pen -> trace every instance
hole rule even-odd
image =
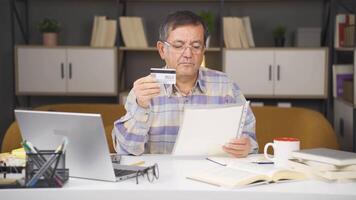
[[[206,160],[210,161],[216,164],[223,166],[228,166],[225,164],[223,164],[208,158],[206,158]]]
[[[260,164],[274,164],[274,162],[271,162],[267,161],[265,162],[253,162],[251,163]]]

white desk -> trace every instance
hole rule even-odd
[[[186,179],[186,175],[199,169],[203,164],[214,165],[214,163],[201,159],[176,157],[165,155],[163,156],[151,156],[137,157],[132,159],[146,160],[146,163],[156,162],[159,164],[160,178],[153,183],[149,183],[146,179],[140,179],[140,183],[136,185],[135,179],[115,183],[71,178],[64,188],[52,189],[0,189],[0,195],[1,199],[24,199],[28,200],[51,199],[65,200],[74,199],[80,199],[89,200],[93,199],[114,200],[129,200],[133,199],[142,200],[154,199],[155,200],[202,199],[206,200],[215,199],[224,200],[231,199],[235,200],[260,199],[271,199],[276,200],[281,199],[286,200],[301,199],[305,200],[310,199],[349,199],[356,200],[356,182],[352,183],[328,183],[316,181],[306,181],[285,183],[264,185],[239,189],[230,189],[222,188]],[[127,160],[133,158],[123,158]]]

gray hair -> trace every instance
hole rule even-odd
[[[209,32],[207,26],[200,16],[190,11],[178,11],[171,14],[169,14],[159,29],[159,40],[162,41],[166,41],[168,37],[169,31],[171,31],[175,29],[180,26],[187,25],[202,25],[204,30],[204,45],[209,35]]]

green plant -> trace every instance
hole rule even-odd
[[[286,31],[286,27],[281,25],[277,26],[273,31],[273,34],[274,38],[284,38],[285,36]]]
[[[59,22],[54,19],[45,18],[45,19],[38,24],[38,28],[40,32],[45,33],[56,33],[60,32],[61,28],[61,26]]]
[[[214,16],[212,12],[210,11],[200,11],[198,14],[203,20],[207,26],[209,33],[211,34],[214,29]]]

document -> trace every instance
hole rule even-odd
[[[174,155],[197,156],[219,156],[227,154],[222,149],[223,145],[233,138],[237,138],[240,137],[244,124],[247,112],[249,102],[247,101],[245,104],[213,107],[195,108],[187,108],[184,110],[183,119],[176,141],[172,154]]]

